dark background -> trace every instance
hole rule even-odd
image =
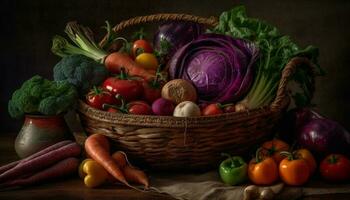
[[[7,132],[18,132],[23,120],[10,119],[7,110],[7,103],[13,91],[18,88],[27,79],[36,74],[52,79],[52,67],[60,59],[50,52],[52,37],[56,34],[64,35],[63,30],[68,21],[75,20],[89,27],[101,36],[103,32],[100,28],[107,19],[113,24],[134,16],[168,12],[177,13],[188,13],[203,16],[218,16],[221,12],[240,4],[246,5],[249,15],[265,20],[278,27],[282,33],[289,35],[301,46],[312,44],[320,48],[320,64],[327,72],[327,76],[317,79],[316,91],[314,101],[317,105],[317,109],[323,114],[338,121],[349,130],[350,126],[349,114],[350,110],[350,92],[349,88],[350,56],[350,1],[291,0],[287,1],[271,0],[232,1],[226,0],[207,1],[203,0],[199,1],[179,0],[174,1],[144,0],[115,0],[111,1],[95,0],[56,1],[46,0],[29,0],[25,1],[11,0],[1,0],[0,63],[1,68],[0,75],[1,82],[0,87],[0,133]]]

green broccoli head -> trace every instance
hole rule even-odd
[[[10,115],[14,118],[21,118],[25,114],[33,114],[56,115],[68,111],[75,104],[77,97],[77,93],[75,87],[71,84],[65,81],[56,82],[45,79],[40,76],[36,75],[23,83],[22,87],[14,92],[8,104],[8,110]]]
[[[85,56],[81,55],[72,55],[64,57],[61,61],[56,64],[53,70],[54,81],[67,81],[72,84],[76,87],[79,94],[82,95],[86,94],[93,86],[101,84],[104,79],[108,76],[108,72],[104,66],[89,58]]]
[[[75,87],[71,84],[65,81],[61,81],[63,82],[55,82],[51,87],[51,95],[49,95],[41,100],[38,107],[38,111],[46,115],[56,115],[65,112],[71,108],[75,103],[77,98],[77,93]]]

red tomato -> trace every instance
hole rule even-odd
[[[320,172],[323,178],[329,181],[335,182],[339,182],[349,180],[350,178],[350,161],[346,156],[339,154],[329,154],[320,164]]]
[[[107,112],[116,113],[120,113],[120,111],[115,108],[110,107],[110,108],[107,109]]]
[[[213,103],[215,104],[210,104],[203,109],[202,111],[202,115],[206,115],[204,116],[211,115],[215,115],[222,114],[223,112],[223,110],[221,108],[221,104],[217,103]]]
[[[143,97],[147,102],[151,104],[156,100],[161,97],[161,91],[162,85],[156,80],[152,80],[148,81],[144,80],[142,81],[143,91]]]
[[[135,101],[131,102],[127,105],[128,111],[129,114],[142,115],[150,115],[152,114],[152,110],[151,108],[146,102],[142,101]]]
[[[100,88],[94,87],[94,88],[90,90],[90,91],[86,96],[86,100],[87,104],[95,108],[103,110],[102,109],[103,104],[114,104],[117,102],[113,95],[108,91],[104,88]]]
[[[102,85],[105,88],[112,93],[112,95],[120,94],[123,98],[126,101],[130,101],[135,100],[141,96],[142,92],[142,87],[137,80],[129,80],[127,76],[123,75],[123,71],[120,76],[121,77],[110,77],[106,79]]]
[[[134,57],[135,57],[141,53],[152,53],[153,51],[153,49],[149,42],[143,39],[139,39],[139,40],[134,41],[132,48],[132,53]]]

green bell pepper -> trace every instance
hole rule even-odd
[[[228,157],[226,160],[222,161],[222,162],[219,167],[219,173],[221,178],[224,183],[231,185],[235,185],[239,184],[243,182],[247,179],[247,165],[243,159],[241,157],[237,156],[233,156],[233,157],[227,154],[221,154]]]

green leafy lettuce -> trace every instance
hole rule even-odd
[[[308,46],[303,49],[296,44],[287,36],[280,34],[277,28],[261,20],[247,17],[244,6],[238,6],[229,11],[222,13],[219,20],[219,24],[210,32],[225,34],[234,37],[246,39],[254,42],[259,47],[261,55],[256,64],[256,76],[252,88],[242,102],[250,109],[261,107],[269,105],[274,98],[277,91],[278,85],[281,78],[282,71],[291,58],[298,56],[308,57],[318,68],[316,71],[317,75],[323,74],[323,70],[319,67],[317,59],[319,54],[318,49],[312,46]],[[312,79],[307,68],[301,66],[297,68],[296,72],[292,78],[299,86],[301,90],[294,92],[293,96],[296,105],[301,106],[309,105],[312,97],[313,89]]]

